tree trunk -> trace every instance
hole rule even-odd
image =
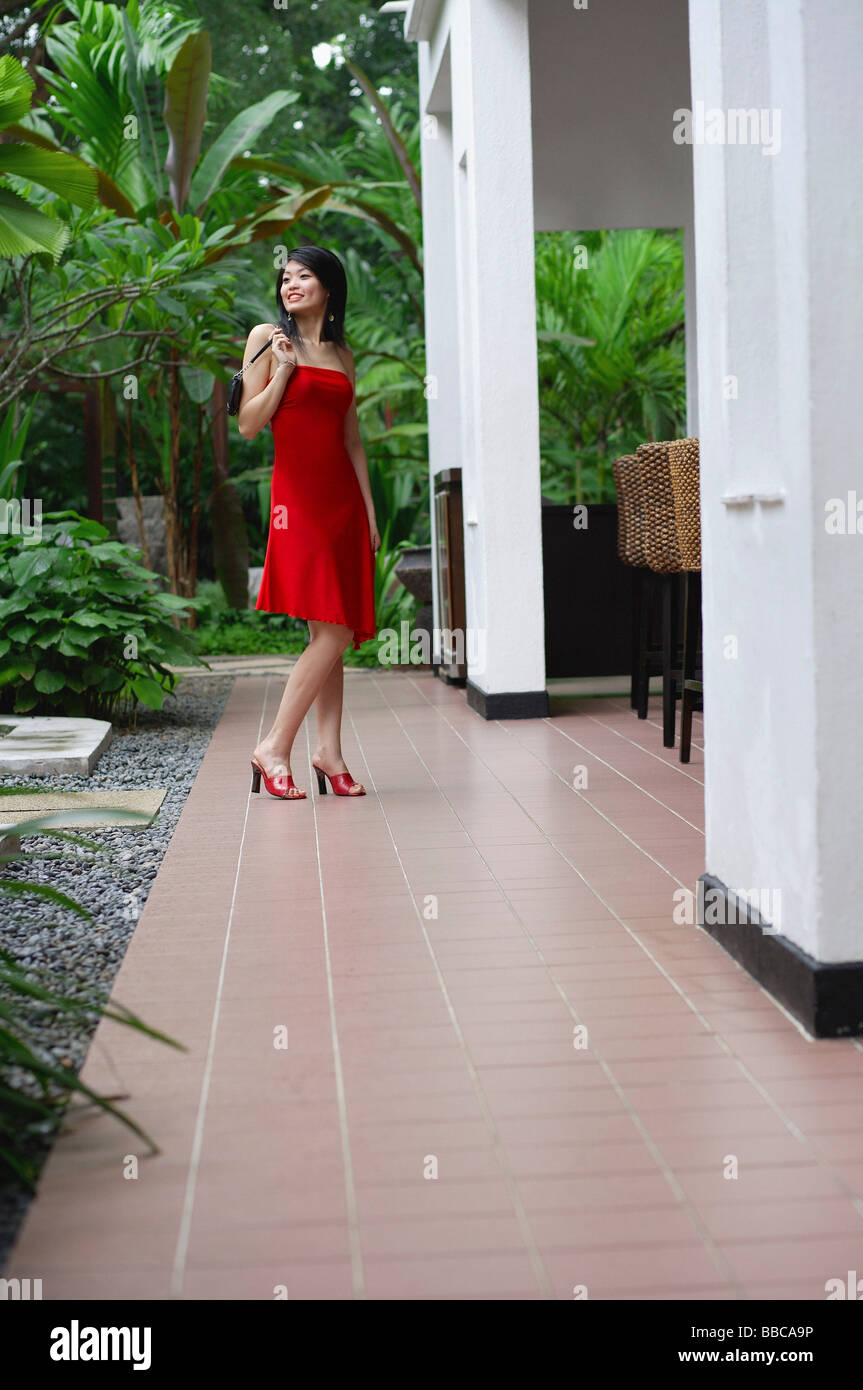
[[[249,559],[248,536],[240,497],[235,485],[230,482],[228,471],[228,418],[226,412],[226,386],[217,380],[212,397],[213,488],[209,500],[213,540],[214,566],[228,601],[233,608],[244,609],[248,608],[248,577]]]
[[[193,488],[193,498],[189,528],[187,534],[187,552],[188,558],[185,577],[185,592],[188,597],[195,598],[197,590],[198,539],[200,503],[200,485],[203,467],[203,405],[197,404],[197,425]],[[197,620],[196,611],[190,610],[189,627],[195,628]]]
[[[102,522],[114,538],[117,534],[117,415],[113,391],[107,378],[99,382],[100,409]]]
[[[179,373],[176,365],[177,349],[172,347],[168,369],[169,385],[169,467],[165,487],[166,542],[169,580],[172,593],[181,595],[182,541],[180,521],[179,474],[179,457],[181,438],[180,393]]]
[[[137,468],[137,462],[132,440],[132,401],[128,398],[126,414],[127,461],[135,503],[144,566],[151,570],[151,561],[143,514],[142,497]]]

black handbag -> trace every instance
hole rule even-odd
[[[247,367],[251,365],[272,343],[273,336],[268,341],[232,378],[229,389],[226,408],[229,416],[237,416],[241,404],[243,381],[243,375]]]

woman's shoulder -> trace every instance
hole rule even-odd
[[[258,323],[250,331],[248,336],[249,342],[256,340],[264,341],[271,336],[274,330],[274,326],[270,323]]]
[[[338,354],[349,373],[353,374],[355,365],[353,352],[345,344],[336,345],[336,349]]]

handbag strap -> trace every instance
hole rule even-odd
[[[274,328],[273,336],[271,336],[267,343],[265,343],[241,369],[238,375],[242,374],[265,350],[271,346],[275,330],[275,326]]]

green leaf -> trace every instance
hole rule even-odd
[[[200,216],[209,199],[218,187],[232,159],[251,147],[261,132],[268,127],[279,112],[299,99],[297,93],[282,90],[269,93],[263,100],[238,113],[215,141],[200,163],[191,184],[190,200]]]
[[[13,708],[15,713],[26,713],[37,706],[39,702],[38,695],[31,690],[25,690],[17,692],[15,699]]]
[[[428,431],[428,425],[424,422],[407,422],[400,425],[394,425],[381,434],[368,436],[366,442],[370,444],[382,443],[398,437],[405,437],[410,438],[424,436]]]
[[[181,366],[179,370],[182,383],[189,398],[196,404],[204,404],[211,398],[215,383],[214,375],[197,367]]]
[[[92,919],[93,915],[90,911],[65,894],[46,884],[16,880],[3,879],[3,890],[10,890],[13,896],[26,895],[36,896],[72,911],[86,919]]]
[[[56,263],[70,239],[70,233],[67,227],[56,218],[47,216],[10,189],[0,187],[0,257],[7,259],[43,252],[48,252]]]
[[[11,173],[58,194],[85,210],[90,210],[95,203],[97,182],[94,170],[80,159],[66,152],[49,150],[25,144],[5,143],[0,146],[0,173]]]
[[[78,627],[91,628],[110,625],[111,620],[104,615],[90,611],[79,611],[75,613],[74,622]]]
[[[35,577],[47,572],[54,563],[54,556],[50,547],[41,546],[29,547],[22,547],[21,551],[10,560],[10,568],[17,585],[21,587],[27,584]]]
[[[10,55],[3,55],[0,59],[0,127],[4,127],[18,120],[29,112],[35,85],[34,80],[19,61]]]
[[[12,614],[16,614],[28,609],[30,606],[30,602],[27,596],[17,595],[13,595],[6,599],[0,601],[0,622]]]
[[[70,626],[65,628],[57,644],[57,650],[62,655],[72,657],[85,657],[89,653],[92,643],[92,637],[82,632],[78,633]]]
[[[170,192],[176,212],[182,212],[186,204],[192,177],[199,155],[206,109],[207,95],[211,69],[211,43],[209,34],[204,29],[187,37],[178,52],[165,79],[165,96],[163,116],[170,140],[164,167],[169,177]]]
[[[50,623],[41,632],[32,639],[34,644],[43,649],[47,649],[56,644],[64,630],[60,624],[54,623]]]
[[[35,670],[35,663],[26,661],[15,661],[0,669],[0,685],[6,684],[13,680],[20,679],[27,681],[32,680]]]
[[[67,680],[61,672],[43,668],[36,672],[33,682],[35,689],[42,693],[51,694],[58,692],[67,684]]]
[[[101,541],[111,534],[104,525],[91,519],[81,519],[77,524],[69,528],[67,534],[76,539]]]
[[[164,690],[157,682],[147,677],[142,676],[132,680],[131,687],[134,695],[145,705],[158,710],[162,708],[164,697]]]

